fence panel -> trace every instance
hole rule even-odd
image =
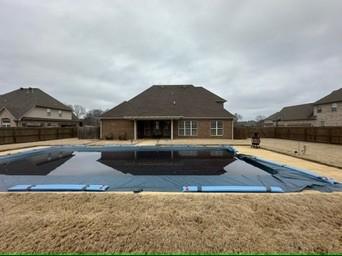
[[[7,128],[0,128],[0,145],[3,144],[19,143],[39,141],[66,138],[71,138],[76,137],[76,128],[72,127],[62,128],[36,128],[14,127]]]
[[[342,127],[234,127],[234,139],[245,139],[251,137],[256,131],[263,138],[274,138],[295,140],[302,141],[315,142],[337,144],[342,144]]]
[[[95,127],[88,126],[90,127],[85,126],[87,127],[78,127],[78,138],[81,139],[99,139],[100,135],[100,129],[101,128],[93,126]]]

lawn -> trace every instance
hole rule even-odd
[[[305,192],[288,194],[209,194],[143,193],[139,194],[125,193],[0,193],[0,252],[338,252],[342,253],[342,193]]]

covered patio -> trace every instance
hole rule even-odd
[[[127,117],[126,118],[134,121],[134,140],[148,138],[165,139],[169,139],[174,140],[174,120],[179,120],[182,116],[167,116],[165,117],[161,116],[139,117]]]

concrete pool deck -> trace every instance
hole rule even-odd
[[[43,147],[61,145],[82,145],[95,146],[119,144],[120,145],[168,145],[181,144],[204,145],[233,145],[240,153],[252,155],[273,161],[299,168],[311,170],[321,175],[333,178],[338,181],[342,181],[342,145],[337,145],[318,143],[301,142],[288,140],[274,139],[262,139],[262,149],[253,149],[249,147],[250,143],[250,139],[244,140],[203,139],[191,139],[163,140],[149,140],[127,141],[97,140],[82,140],[73,138],[71,139],[66,139],[14,144],[0,145],[0,155],[6,155],[10,153],[14,153],[29,150],[33,147]],[[305,144],[306,152],[302,152]],[[295,151],[300,152],[295,154]]]

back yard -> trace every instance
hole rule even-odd
[[[342,193],[324,193],[307,191],[300,193],[276,194],[215,194],[151,193],[145,192],[138,194],[124,193],[0,193],[0,252],[337,252],[342,253]],[[230,141],[242,153],[249,154],[301,168],[309,169],[340,181],[342,180],[341,169],[326,165],[291,156],[292,152],[287,152],[287,155],[263,149],[251,149],[248,145],[249,141]],[[106,141],[68,139],[27,144],[6,145],[0,146],[3,154],[16,151],[3,151],[30,147],[63,144],[79,144],[96,145],[110,143]],[[309,148],[322,147],[308,152],[322,152],[327,144],[318,144]],[[143,141],[138,144],[164,144],[168,141]],[[219,141],[211,141],[211,144],[220,144]],[[331,153],[334,157],[342,151]],[[197,144],[209,144],[198,140]],[[273,143],[278,146],[285,142]],[[315,157],[315,153],[310,153],[311,157]],[[189,143],[182,141],[177,143]]]

